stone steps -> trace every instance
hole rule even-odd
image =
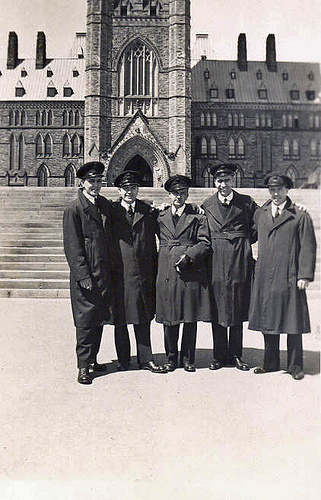
[[[77,188],[0,188],[0,297],[21,298],[69,298],[69,269],[63,252],[62,235],[62,219],[64,207],[77,197]],[[320,236],[320,219],[319,215],[320,201],[320,195],[317,191],[293,190],[291,194],[293,200],[304,205],[308,210],[314,220],[318,239]],[[157,206],[164,202],[169,203],[169,196],[163,189],[149,188],[141,188],[139,198]],[[209,196],[213,193],[213,189],[203,188],[190,188],[189,201],[200,205]],[[251,195],[260,205],[267,200],[268,194],[266,189],[239,189],[239,191]],[[318,254],[317,263],[316,281],[310,285],[308,293],[313,296],[320,291],[320,258]],[[101,194],[115,201],[118,197],[118,190],[114,188],[103,188]]]

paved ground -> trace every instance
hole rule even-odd
[[[320,395],[319,357],[320,339],[319,304],[315,293],[310,296],[313,334],[305,336],[305,380],[297,382],[284,372],[259,376],[252,371],[243,373],[230,367],[213,373],[207,369],[211,357],[211,337],[209,325],[199,324],[197,363],[198,371],[193,374],[179,370],[163,376],[137,370],[134,359],[133,370],[117,374],[111,327],[106,327],[99,361],[110,361],[108,374],[94,379],[92,386],[82,386],[76,383],[74,333],[68,300],[0,299],[2,356],[0,386],[1,393],[0,450],[1,470],[0,499],[11,500],[193,500],[312,500],[320,498],[320,409],[318,400]],[[244,357],[253,367],[262,361],[262,334],[246,332]],[[159,325],[153,324],[153,345],[157,360],[163,361],[162,331]]]

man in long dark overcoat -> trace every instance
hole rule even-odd
[[[237,167],[235,164],[223,164],[212,167],[211,172],[214,177],[214,182],[217,192],[204,201],[202,206],[205,211],[209,226],[213,252],[211,266],[211,289],[216,307],[217,316],[212,323],[212,330],[214,347],[213,349],[214,359],[209,368],[215,370],[227,365],[232,365],[241,370],[249,370],[249,366],[242,361],[243,322],[248,319],[248,311],[250,299],[251,283],[254,262],[252,254],[251,244],[256,241],[256,234],[253,224],[253,216],[258,206],[250,196],[240,194],[232,188]]]
[[[306,293],[306,289],[314,277],[316,254],[316,242],[312,219],[307,212],[295,206],[287,195],[288,191],[292,186],[292,182],[290,178],[284,175],[272,172],[266,177],[265,182],[269,189],[271,199],[256,211],[254,218],[258,233],[258,257],[252,294],[249,318],[249,328],[263,332],[265,344],[264,362],[263,367],[257,367],[254,373],[262,373],[280,370],[279,344],[280,334],[287,333],[287,347],[288,353],[287,370],[296,381],[304,377],[303,360],[302,334],[310,332],[310,324]]]
[[[164,185],[165,189],[170,193],[171,205],[159,214],[158,220],[159,226],[159,251],[158,270],[156,290],[156,321],[164,324],[165,349],[167,356],[167,362],[165,366],[168,371],[174,371],[178,363],[178,341],[180,324],[184,323],[180,357],[180,364],[187,372],[195,372],[194,364],[197,326],[197,321],[211,321],[211,307],[209,287],[207,258],[211,251],[210,239],[206,217],[198,213],[198,209],[186,202],[188,195],[188,189],[192,181],[184,175],[176,175],[169,178]]]
[[[81,186],[78,193],[78,198],[65,209],[63,219],[63,234],[64,250],[70,269],[70,285],[71,301],[74,321],[76,328],[76,352],[79,371],[78,376],[79,383],[86,384],[91,384],[90,370],[99,371],[106,371],[106,365],[97,363],[97,356],[102,338],[103,324],[108,323],[113,323],[114,315],[115,290],[113,248],[110,220],[110,202],[99,194],[102,184],[102,174],[105,166],[99,162],[88,162],[78,169],[77,175],[81,180]]]
[[[127,370],[130,362],[130,342],[127,324],[133,324],[137,347],[137,359],[140,368],[148,370],[154,373],[163,373],[167,371],[162,367],[154,362],[151,347],[150,324],[155,314],[155,284],[157,268],[157,252],[156,243],[157,221],[157,211],[147,204],[137,198],[139,190],[140,176],[136,171],[126,170],[117,177],[114,183],[119,189],[120,200],[112,204],[112,227],[119,258],[117,268],[117,321],[115,327],[115,342],[119,365],[118,370]]]

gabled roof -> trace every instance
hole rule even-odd
[[[315,104],[321,102],[321,84],[320,65],[316,63],[294,62],[277,62],[277,72],[270,72],[265,62],[261,61],[248,61],[248,71],[240,71],[236,61],[216,60],[205,59],[198,62],[192,69],[192,101],[201,102],[252,103]],[[209,100],[209,88],[218,88],[218,98]],[[235,99],[227,99],[225,91],[229,88],[235,88]],[[291,100],[290,90],[300,90],[300,100]],[[316,97],[315,101],[309,101],[306,96],[307,90],[314,90]],[[267,99],[258,99],[258,89],[267,89]],[[209,78],[204,78],[204,70],[209,70]],[[263,79],[257,79],[257,73],[260,69]],[[288,73],[288,80],[283,79],[283,73]],[[235,78],[231,79],[231,72],[235,72]],[[313,74],[313,81],[308,77]]]
[[[47,64],[43,69],[35,69],[35,59],[26,59],[22,60],[15,69],[8,70],[6,66],[6,60],[0,59],[0,69],[1,73],[0,80],[0,101],[58,101],[62,100],[71,101],[84,101],[85,91],[85,59],[65,58],[63,59],[50,59]],[[71,97],[63,97],[63,89],[67,81],[74,92]],[[15,91],[19,81],[25,90],[24,97],[15,97]],[[47,91],[48,86],[56,87],[57,93],[54,97],[47,97]],[[21,76],[22,68],[28,73],[26,77]],[[76,68],[80,76],[74,77],[73,72]],[[47,70],[51,70],[53,74],[48,77]]]

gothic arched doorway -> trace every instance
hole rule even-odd
[[[133,170],[139,172],[142,178],[142,184],[140,184],[144,187],[152,187],[153,185],[153,176],[152,171],[149,165],[140,155],[136,155],[130,160],[128,162],[124,169],[125,170]]]

